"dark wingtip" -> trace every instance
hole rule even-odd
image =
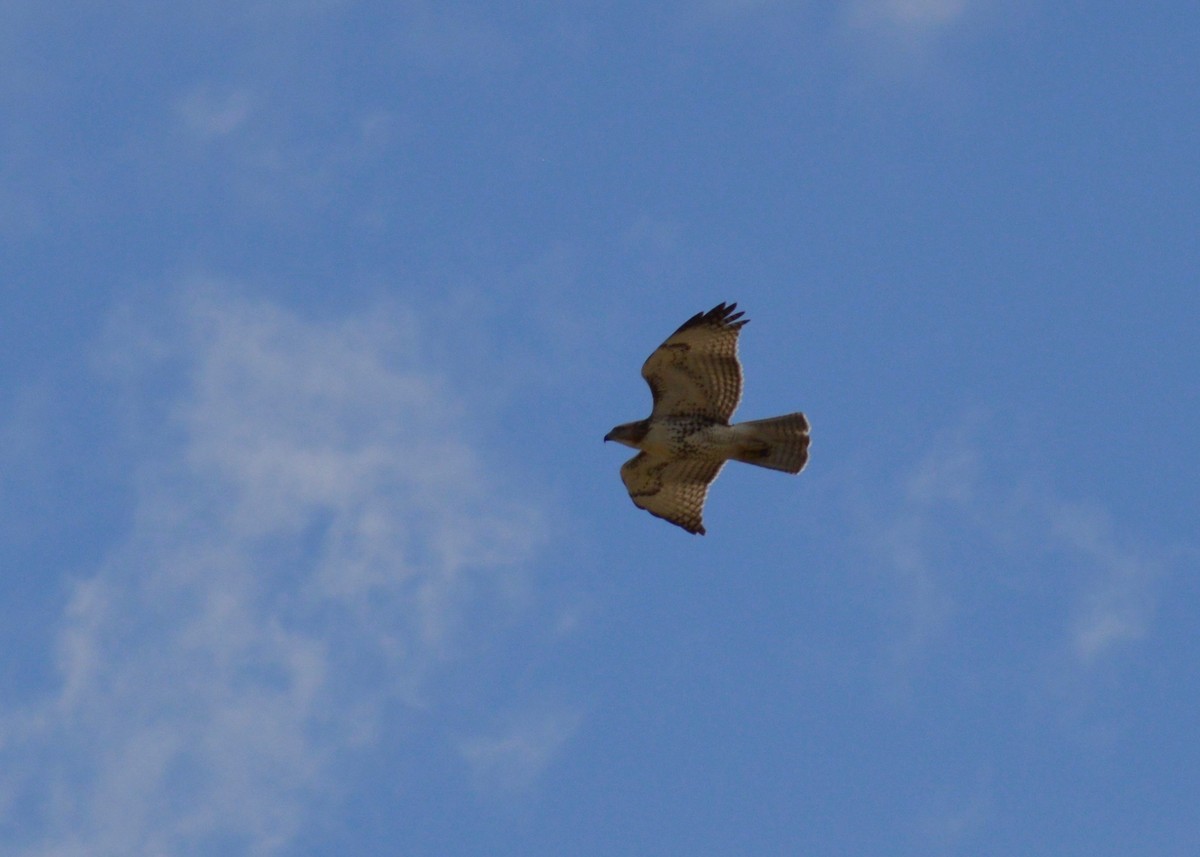
[[[748,323],[750,319],[743,319],[744,311],[735,313],[737,302],[728,303],[722,302],[709,311],[697,313],[686,321],[676,332],[682,331],[695,326],[711,324],[716,326],[736,329]]]
[[[735,312],[738,303],[734,302],[727,304],[723,302],[707,314],[707,318],[712,322],[728,326],[739,326],[749,322],[748,318],[739,324],[735,325],[733,324],[744,316],[744,312]]]

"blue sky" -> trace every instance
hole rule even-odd
[[[1192,2],[1068,4],[1021,0],[721,0],[657,3],[211,2],[163,4],[0,1],[0,845],[19,857],[93,855],[576,854],[1191,855],[1200,852],[1198,485],[1200,21]],[[731,465],[714,486],[699,539],[633,508],[617,474],[628,451],[600,442],[606,430],[649,412],[640,363],[682,320],[723,300],[746,309],[744,419],[804,409],[814,426],[811,465],[799,478]]]

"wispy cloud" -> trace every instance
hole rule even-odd
[[[226,845],[238,853],[274,854],[300,831],[307,813],[337,794],[334,760],[374,741],[390,713],[437,705],[428,679],[469,634],[482,634],[504,588],[496,576],[516,573],[542,539],[538,512],[492,485],[486,458],[460,426],[473,416],[442,374],[419,360],[412,321],[397,312],[394,323],[367,316],[312,322],[272,304],[201,290],[184,302],[165,339],[144,336],[140,323],[127,324],[112,354],[143,409],[161,403],[142,438],[148,453],[136,466],[136,520],[118,548],[91,573],[75,581],[56,638],[59,681],[53,693],[0,716],[0,837],[15,854],[183,854]],[[527,746],[543,749],[513,769],[534,770],[558,746],[535,728]],[[478,746],[476,756],[518,759],[501,744]]]
[[[974,844],[992,822],[995,811],[993,790],[986,772],[980,772],[973,782],[959,783],[954,790],[926,792],[921,797],[923,804],[917,815],[917,837],[926,853],[940,854],[961,853],[972,850],[970,846]]]
[[[840,18],[840,38],[876,76],[887,78],[905,78],[916,73],[922,77],[939,67],[944,45],[974,31],[984,22],[994,22],[995,12],[985,0],[845,0]]]
[[[988,605],[1000,605],[1024,628],[1024,638],[1046,640],[1039,654],[1018,647],[1009,655],[1035,658],[1025,666],[1030,670],[1069,668],[1081,677],[1147,635],[1167,563],[1167,552],[1136,544],[1100,507],[1063,499],[1030,474],[1009,474],[1006,462],[992,460],[989,450],[1005,447],[981,441],[974,423],[947,433],[933,443],[928,454],[887,490],[876,487],[853,502],[877,562],[878,580],[886,586],[894,624],[888,636],[886,673],[895,681],[909,681],[925,660],[962,648],[961,638],[992,626]],[[1023,605],[1030,611],[1024,618],[1011,615]]]
[[[179,98],[175,106],[177,114],[186,127],[202,140],[224,137],[232,133],[242,126],[251,115],[254,105],[254,98],[247,89],[237,89],[217,93],[210,87],[202,86]]]
[[[929,30],[945,27],[960,19],[968,8],[968,0],[858,0],[852,4],[852,14],[855,21],[863,25],[886,25],[911,30]]]
[[[921,49],[964,22],[979,0],[851,0],[845,5],[847,25],[853,30],[870,35],[875,43],[888,43],[894,47],[908,50]]]
[[[461,755],[470,767],[477,786],[484,790],[506,794],[528,790],[578,728],[580,718],[578,712],[566,710],[540,711],[525,711],[510,720],[503,728],[464,740],[460,745]]]
[[[809,74],[836,69],[855,90],[915,78],[928,83],[932,72],[940,90],[947,82],[940,73],[945,46],[996,22],[999,13],[994,4],[984,0],[840,0],[830,3],[806,3],[795,0],[708,0],[686,7],[685,21],[705,33],[717,33],[724,41],[754,45],[753,56],[776,67],[798,68]]]
[[[1051,511],[1052,532],[1065,548],[1084,560],[1087,570],[1084,586],[1074,606],[1069,626],[1069,649],[1078,661],[1085,664],[1094,663],[1122,645],[1136,641],[1144,636],[1153,613],[1154,603],[1151,587],[1161,575],[1161,561],[1144,555],[1119,543],[1110,516],[1097,510],[1079,506],[1063,505]]]
[[[701,10],[712,16],[730,17],[748,14],[772,7],[786,5],[786,0],[705,0],[701,5]]]
[[[830,5],[835,17],[840,17],[851,26],[861,28],[886,28],[914,34],[929,34],[953,25],[963,19],[981,0],[841,0]],[[767,10],[772,10],[784,14],[809,16],[812,12],[812,5],[788,0],[706,0],[700,5],[702,10],[713,16],[730,17],[747,16]]]

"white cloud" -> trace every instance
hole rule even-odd
[[[781,0],[705,0],[702,5],[702,9],[713,16],[730,17],[751,13],[771,7],[782,5]]]
[[[1031,671],[1068,669],[1083,680],[1093,669],[1147,635],[1165,562],[1151,549],[1133,546],[1104,511],[1065,501],[1027,475],[1008,473],[1008,461],[991,460],[990,451],[1012,447],[978,441],[974,420],[932,442],[928,454],[890,489],[873,489],[855,504],[865,536],[878,563],[876,580],[884,586],[893,623],[887,637],[884,671],[893,687],[906,685],[924,662],[962,649],[964,637],[994,622],[990,605],[1002,605],[1009,615],[1020,604],[1029,614],[1009,619],[1022,627],[1025,638],[1046,640],[1039,662],[1026,664]]]
[[[336,796],[335,759],[372,742],[388,713],[431,704],[428,678],[469,633],[483,634],[504,584],[496,576],[516,573],[542,538],[537,513],[490,485],[488,463],[461,425],[474,416],[441,374],[420,363],[411,320],[390,311],[387,323],[374,316],[309,322],[279,307],[206,292],[187,300],[167,342],[143,338],[136,324],[113,365],[143,372],[132,379],[131,394],[142,408],[163,395],[169,403],[142,439],[149,451],[136,468],[137,506],[129,535],[95,572],[75,582],[57,634],[58,688],[47,697],[0,715],[0,835],[17,855],[275,853],[298,833],[308,813]],[[559,745],[542,739],[538,765]],[[162,386],[171,365],[179,373],[170,386]]]
[[[794,68],[803,75],[837,73],[844,94],[858,98],[874,92],[882,85],[889,98],[896,94],[890,87],[918,82],[920,91],[942,96],[954,94],[963,83],[953,70],[959,63],[948,49],[954,45],[975,40],[982,34],[1005,25],[1009,7],[987,0],[840,0],[830,3],[809,3],[798,0],[707,0],[688,5],[682,19],[687,30],[718,35],[725,43],[751,49],[754,59],[777,69]],[[709,49],[707,37],[702,44]]]
[[[255,100],[247,89],[238,89],[221,93],[214,92],[210,87],[204,86],[191,91],[178,100],[175,107],[177,115],[187,128],[202,140],[207,140],[227,136],[240,128],[251,115]]]
[[[976,849],[971,848],[993,822],[995,812],[993,790],[985,772],[979,772],[973,781],[955,783],[954,788],[925,791],[919,796],[920,806],[917,812],[917,831],[927,853],[941,854],[952,853],[966,853]]]
[[[878,28],[892,30],[895,34],[913,37],[931,36],[961,21],[969,10],[968,0],[855,0],[849,4],[849,20],[853,26],[871,29]]]
[[[967,0],[862,0],[856,4],[859,16],[865,20],[871,19],[889,22],[897,26],[916,28],[925,28],[946,26],[962,16],[967,9]]]
[[[945,524],[945,509],[968,502],[974,496],[978,466],[976,454],[957,438],[943,443],[902,478],[898,493],[890,510],[877,509],[864,513],[874,551],[883,561],[884,580],[891,588],[893,626],[884,671],[894,688],[904,686],[910,672],[945,628],[956,610],[952,590],[947,584],[939,530]]]
[[[840,39],[858,56],[859,62],[871,71],[872,78],[903,80],[914,75],[923,80],[938,80],[940,86],[952,86],[953,77],[943,74],[944,46],[952,41],[975,35],[983,28],[989,28],[999,23],[996,6],[986,0],[847,0],[842,7]]]
[[[1065,505],[1053,511],[1053,533],[1069,550],[1086,559],[1088,569],[1085,584],[1074,608],[1069,627],[1070,651],[1081,663],[1090,664],[1123,644],[1130,643],[1144,637],[1153,611],[1153,598],[1150,586],[1160,575],[1160,562],[1118,545],[1109,517],[1095,510]]]
[[[461,743],[460,752],[469,765],[478,786],[484,790],[507,793],[529,789],[578,727],[580,718],[576,711],[526,712],[502,729],[490,734],[474,737]]]
[[[893,37],[899,35],[918,36],[933,35],[964,20],[984,0],[841,0],[831,6],[834,17],[854,29],[890,31]],[[787,16],[817,19],[815,5],[794,0],[704,0],[698,8],[713,19],[734,18],[748,18],[769,10]]]

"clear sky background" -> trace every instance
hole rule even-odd
[[[75,2],[0,0],[0,851],[20,857],[239,855],[1179,855],[1200,854],[1200,513],[1200,359],[1200,16],[1194,1],[1069,3],[1040,0],[696,0],[692,2]],[[814,425],[811,464],[800,477],[731,465],[714,486],[701,539],[634,509],[617,474],[629,451],[600,441],[612,426],[649,413],[640,363],[682,320],[723,300],[746,309],[744,419],[803,409]]]

